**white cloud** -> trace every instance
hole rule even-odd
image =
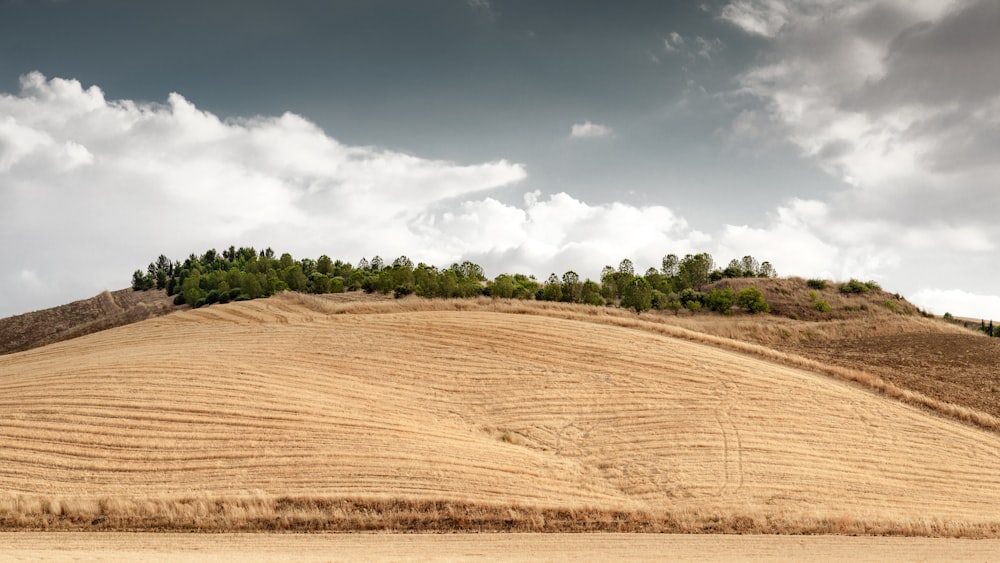
[[[162,252],[177,259],[213,247],[248,244],[286,249],[303,256],[328,253],[354,259],[377,253],[421,254],[425,247],[409,226],[439,205],[517,182],[526,177],[525,167],[502,160],[470,165],[425,159],[377,148],[343,146],[310,122],[294,114],[223,121],[173,93],[163,105],[106,100],[98,87],[83,88],[76,80],[51,79],[34,72],[22,78],[19,94],[0,94],[0,222],[0,261],[7,272],[1,274],[0,316],[47,306],[128,285],[131,272]]]
[[[589,139],[609,137],[613,135],[613,131],[610,127],[585,121],[585,123],[573,124],[571,129],[570,136],[571,139]]]
[[[671,32],[668,37],[664,41],[664,45],[667,51],[672,52],[678,52],[685,46],[685,42],[682,36],[676,32]]]
[[[770,37],[775,36],[787,20],[788,9],[785,2],[778,0],[736,0],[724,6],[721,12],[721,18],[728,21],[748,33]]]
[[[1000,296],[992,295],[980,295],[956,289],[925,288],[914,293],[910,298],[912,302],[928,311],[938,315],[950,313],[954,316],[985,320],[1000,320]]]
[[[502,160],[468,165],[439,161],[376,148],[343,145],[307,120],[295,114],[222,120],[175,93],[163,105],[106,99],[98,87],[83,88],[76,80],[48,79],[36,72],[23,78],[20,93],[0,96],[0,239],[15,242],[0,246],[0,317],[55,305],[129,285],[131,273],[162,253],[178,260],[210,248],[250,245],[314,258],[322,254],[353,261],[378,254],[389,259],[405,254],[416,260],[444,266],[467,258],[479,261],[491,275],[512,271],[541,275],[575,269],[583,276],[597,277],[602,266],[630,257],[640,267],[657,266],[665,252],[682,254],[707,249],[712,239],[663,206],[640,207],[619,203],[593,205],[566,194],[527,193],[520,205],[504,203],[483,194],[526,178],[525,167]],[[587,122],[575,130],[585,137],[612,134],[609,128]]]
[[[828,204],[815,200],[794,199],[780,207],[765,227],[752,227],[745,225],[727,225],[719,239],[718,250],[721,255],[739,256],[750,254],[771,262],[779,270],[779,274],[842,280],[852,277],[867,279],[879,279],[886,268],[899,264],[899,257],[892,248],[879,243],[892,234],[878,222],[845,224],[833,221]]]
[[[690,59],[701,58],[710,61],[714,55],[722,51],[725,47],[724,43],[718,38],[706,39],[700,36],[696,36],[689,41],[684,39],[682,35],[676,32],[671,32],[664,42],[665,50],[671,53],[686,53]]]
[[[565,193],[560,193],[544,198],[536,191],[525,194],[523,207],[506,205],[492,199],[464,202],[457,213],[446,215],[422,226],[420,233],[448,253],[475,257],[499,271],[518,271],[545,275],[549,272],[562,273],[573,268],[582,276],[596,278],[604,265],[616,265],[625,257],[631,258],[638,267],[658,267],[664,254],[670,252],[682,254],[705,250],[711,242],[711,236],[690,228],[686,221],[664,206],[636,207],[620,203],[590,205]]]
[[[890,276],[903,292],[929,286],[948,287],[958,274],[973,293],[996,291],[991,282],[998,259],[996,212],[1000,204],[1000,94],[1000,4],[989,0],[950,1],[866,0],[845,3],[832,0],[732,0],[720,11],[720,18],[767,40],[759,62],[737,78],[744,98],[754,100],[733,122],[729,139],[735,146],[743,142],[755,150],[785,142],[844,184],[844,191],[825,198],[826,213],[820,222],[794,232],[813,237],[837,251],[841,267],[857,268],[848,275]],[[751,233],[758,238],[772,240],[780,249],[793,231],[779,220]]]
[[[696,49],[695,50],[696,55],[707,60],[711,60],[712,56],[720,52],[724,49],[724,44],[717,38],[709,40],[696,35],[695,40]]]

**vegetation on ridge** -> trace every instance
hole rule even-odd
[[[728,278],[774,278],[777,274],[769,262],[760,263],[752,256],[732,260],[726,268],[718,269],[709,253],[688,254],[682,259],[670,253],[663,258],[660,269],[650,267],[644,274],[638,275],[631,260],[623,259],[617,269],[606,265],[598,282],[581,278],[574,270],[567,271],[560,277],[553,272],[543,283],[530,275],[504,273],[489,281],[480,265],[467,261],[442,269],[422,263],[415,264],[404,255],[387,264],[378,255],[370,260],[363,258],[355,265],[323,255],[316,259],[295,260],[288,252],[279,256],[270,248],[258,252],[253,248],[231,246],[220,254],[213,248],[199,256],[192,254],[184,261],[172,261],[162,254],[143,271],[135,270],[131,287],[136,290],[163,289],[174,298],[174,304],[198,306],[266,297],[285,290],[316,294],[339,293],[362,290],[369,293],[393,294],[397,297],[413,294],[425,297],[464,298],[482,295],[495,297],[603,305],[617,305],[640,312],[651,309],[698,310],[703,307],[728,314],[735,304],[752,313],[767,312],[769,308],[761,292],[747,288],[736,294],[730,289],[707,294],[702,291],[708,283]]]

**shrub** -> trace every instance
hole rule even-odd
[[[668,295],[660,290],[654,289],[652,292],[652,306],[654,309],[661,310],[665,309],[669,300]]]
[[[871,289],[867,284],[852,278],[847,282],[840,285],[840,292],[849,294],[852,293],[858,294],[865,293]]]
[[[818,279],[808,279],[807,282],[807,286],[812,289],[821,290],[825,289],[827,286],[826,280]]]
[[[704,299],[705,305],[708,309],[726,314],[731,314],[730,310],[735,302],[735,298],[733,290],[729,287],[722,289],[713,289]]]
[[[415,289],[412,285],[408,284],[403,284],[398,286],[394,290],[394,297],[397,299],[404,297],[413,293]]]
[[[894,313],[899,313],[899,311],[896,302],[892,300],[887,300],[884,304],[885,307]]]
[[[770,312],[769,306],[765,300],[762,292],[755,287],[749,287],[742,290],[736,294],[736,304],[751,313]]]
[[[824,313],[830,311],[831,308],[828,302],[819,298],[817,291],[814,290],[809,293],[811,302],[814,309],[820,312]]]
[[[700,311],[702,307],[701,301],[687,301],[683,306],[693,313]]]
[[[704,294],[689,288],[680,292],[678,299],[682,304],[683,306],[688,307],[688,304],[692,302],[697,302],[701,305],[704,299]]]
[[[873,280],[868,281],[863,284],[870,290],[874,290],[878,291],[882,289],[879,283]]]

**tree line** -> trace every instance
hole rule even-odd
[[[424,297],[461,298],[480,296],[603,305],[616,305],[640,312],[652,309],[696,311],[705,308],[729,314],[734,306],[755,313],[769,310],[761,291],[751,286],[735,294],[731,288],[717,288],[707,293],[702,291],[709,283],[727,278],[768,278],[778,276],[770,262],[761,263],[751,256],[733,260],[724,268],[717,268],[709,253],[689,254],[681,258],[673,254],[664,255],[659,269],[651,267],[643,273],[637,273],[630,258],[622,260],[617,267],[604,266],[599,282],[582,278],[572,269],[559,276],[553,272],[544,282],[525,274],[502,274],[490,280],[478,264],[466,260],[443,269],[423,263],[414,264],[406,255],[387,263],[378,255],[369,260],[363,257],[356,265],[324,255],[316,259],[295,260],[288,252],[279,256],[270,248],[258,252],[252,247],[231,247],[221,252],[211,249],[200,255],[192,254],[184,261],[175,261],[161,255],[144,270],[136,270],[132,277],[132,288],[136,290],[162,289],[174,298],[174,303],[193,307],[266,297],[285,290],[318,294],[364,291],[370,293],[394,294],[397,298],[412,294]]]

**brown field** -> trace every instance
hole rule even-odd
[[[906,538],[823,536],[723,536],[647,534],[316,534],[251,534],[39,533],[0,533],[0,552],[4,561],[120,561],[141,562],[238,561],[242,562],[285,561],[310,562],[333,561],[527,561],[578,562],[691,560],[728,562],[737,561],[849,561],[854,562],[921,561],[978,562],[996,560],[1000,550],[1000,540],[968,540],[941,538]]]
[[[644,321],[683,327],[693,331],[759,346],[818,362],[812,366],[830,366],[863,373],[862,379],[877,379],[872,389],[883,391],[886,383],[893,388],[889,395],[900,399],[913,392],[922,398],[913,404],[935,403],[934,410],[963,421],[978,418],[963,411],[969,409],[992,416],[982,427],[1000,431],[1000,369],[1000,339],[989,339],[975,331],[981,321],[958,318],[951,323],[921,315],[919,309],[898,295],[876,289],[863,294],[842,294],[834,281],[821,291],[808,288],[804,278],[724,279],[705,288],[728,287],[738,290],[752,285],[762,290],[772,310],[771,315],[738,315],[728,317],[705,311],[693,316],[685,310],[678,315],[653,311],[642,314]],[[25,350],[186,309],[174,306],[163,291],[136,292],[125,289],[41,311],[0,320],[0,354]],[[360,304],[393,301],[390,295],[351,293],[322,296],[327,302]],[[523,303],[521,308],[553,314],[553,304]],[[632,313],[611,308],[604,311],[601,317],[636,318]],[[830,311],[822,313],[812,307],[814,297],[830,304]]]
[[[989,428],[995,418],[937,402],[862,373],[833,368],[765,348],[698,333],[610,309],[476,300],[351,303],[292,294],[169,315],[0,358],[0,527],[8,529],[146,530],[383,530],[630,531],[871,534],[1000,537],[1000,434],[944,417],[941,413]]]

